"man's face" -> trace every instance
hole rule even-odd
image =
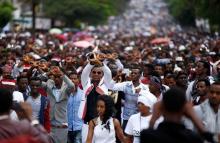
[[[100,67],[96,67],[92,69],[91,74],[91,79],[95,81],[100,81],[103,76],[103,72],[101,68]]]
[[[211,85],[209,93],[209,101],[211,105],[219,105],[220,103],[220,85],[213,85],[215,84]]]
[[[177,83],[178,85],[187,86],[188,82],[187,75],[183,74],[181,74],[177,79]]]
[[[71,73],[70,78],[75,85],[78,85],[79,83],[79,79],[77,75],[78,74],[72,74]]]
[[[166,79],[167,85],[167,86],[172,87],[174,87],[176,84],[176,82],[174,78],[168,78]]]
[[[163,75],[163,71],[162,66],[155,66],[155,70],[159,75]]]
[[[130,75],[133,81],[134,80],[138,80],[140,77],[140,70],[138,69],[132,69]]]
[[[166,67],[166,71],[173,71],[173,65],[171,64],[167,64]]]
[[[61,85],[63,81],[62,76],[58,74],[59,75],[54,75],[54,81],[56,86],[60,86]]]
[[[11,77],[11,72],[7,70],[5,70],[4,72],[3,70],[2,76],[6,79],[10,79]]]
[[[203,74],[204,72],[204,67],[203,63],[199,62],[198,62],[196,66],[196,74],[199,75]]]
[[[208,87],[206,85],[204,81],[201,81],[196,84],[197,92],[199,96],[205,96],[206,95],[208,91]]]
[[[14,65],[14,61],[12,60],[8,60],[6,63],[7,65],[12,66]]]
[[[26,91],[28,84],[28,79],[26,78],[21,78],[18,83],[18,86],[19,90],[24,91],[22,92]]]
[[[187,66],[188,70],[189,70],[193,68],[194,68],[194,63],[190,62],[190,64],[189,62]]]
[[[30,83],[31,93],[36,94],[38,94],[38,90],[41,85],[41,81],[39,80],[31,80]]]

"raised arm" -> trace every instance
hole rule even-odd
[[[124,68],[124,66],[119,59],[116,59],[115,62],[116,66],[117,64],[118,70],[123,70]]]
[[[107,65],[103,63],[103,67],[102,68],[104,75],[104,82],[106,86],[107,84],[107,87],[110,82],[111,80],[112,82],[112,75],[111,71]]]
[[[67,77],[69,76],[64,75],[63,77],[63,81],[67,84],[68,88],[72,88],[71,89],[75,87],[74,83]]]
[[[84,68],[81,75],[81,82],[83,87],[85,87],[89,79],[89,76],[91,71],[94,66],[95,65],[91,65],[89,62]]]

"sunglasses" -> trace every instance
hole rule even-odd
[[[98,74],[99,75],[103,73],[100,71],[92,71],[93,74]]]

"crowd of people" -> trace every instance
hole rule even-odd
[[[162,37],[157,35],[149,36],[140,35],[136,36],[123,35],[122,33],[105,35],[97,34],[98,30],[91,32],[86,31],[75,34],[71,32],[65,33],[65,39],[56,34],[38,33],[34,36],[25,31],[16,33],[8,32],[0,35],[0,65],[1,69],[0,92],[1,111],[0,116],[0,141],[5,142],[19,141],[24,142],[89,143],[105,143],[126,142],[130,143],[149,142],[202,142],[206,140],[210,142],[218,142],[220,133],[220,82],[220,40],[217,34],[213,36],[195,32],[170,32]],[[83,45],[86,40],[89,44],[88,46]],[[75,43],[81,41],[81,45]]]

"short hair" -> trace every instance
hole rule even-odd
[[[186,99],[185,94],[183,90],[177,87],[173,87],[171,88],[167,91],[164,93],[163,97],[162,102],[166,111],[174,113],[176,113],[180,111],[181,111],[181,110],[185,104],[186,103]]]
[[[198,82],[204,82],[206,86],[210,86],[211,85],[209,79],[205,78],[201,78],[197,80],[196,84],[198,84]]]
[[[9,112],[12,107],[13,100],[12,91],[8,90],[10,89],[0,88],[0,104],[1,106],[0,111],[0,115],[4,114],[5,113]]]
[[[73,70],[75,71],[70,71],[72,72],[68,73],[68,76],[75,75],[77,75],[78,78],[79,76],[80,75],[76,72],[78,71]]]
[[[40,81],[41,82],[42,81],[40,77],[34,76],[29,79],[29,83],[32,81]]]
[[[210,64],[206,61],[204,61],[202,60],[198,62],[203,63],[203,66],[206,70],[207,68],[207,70],[206,74],[209,75],[210,75]]]
[[[172,78],[176,80],[176,78],[175,74],[174,74],[170,72],[166,72],[164,75],[165,77],[169,79]]]
[[[144,63],[142,67],[145,68],[146,66],[151,73],[154,69],[154,68],[153,64]]]
[[[187,77],[187,73],[183,71],[179,71],[176,75],[176,79],[177,79],[182,75],[186,75]]]
[[[20,80],[25,78],[28,79],[28,77],[23,75],[21,75],[17,77],[17,82],[21,81]]]
[[[133,63],[129,65],[130,70],[134,69],[138,69],[140,74],[142,69],[140,65],[136,63]]]

